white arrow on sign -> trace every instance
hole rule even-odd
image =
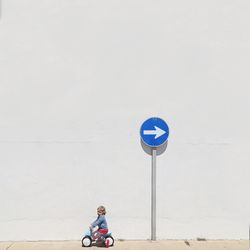
[[[154,126],[155,130],[144,130],[143,133],[145,135],[155,135],[155,138],[153,139],[156,139],[160,137],[161,136],[167,132],[163,130],[156,126]]]

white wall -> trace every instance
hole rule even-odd
[[[107,0],[1,0],[0,41],[0,240],[79,239],[95,216],[96,207],[102,203],[108,208],[107,219],[115,238],[136,239],[150,238],[150,157],[144,153],[140,145],[139,129],[143,121],[152,116],[158,116],[166,120],[170,127],[169,145],[167,151],[157,158],[157,237],[176,239],[203,237],[214,239],[222,238],[229,239],[248,238],[248,227],[250,220],[249,180],[250,176],[250,114],[249,110],[250,100],[249,72],[250,64],[250,3],[246,0],[175,1],[131,0],[127,1]]]

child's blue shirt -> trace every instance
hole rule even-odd
[[[95,221],[91,224],[92,228],[96,227],[97,225],[99,229],[108,229],[107,222],[105,216],[106,215],[99,215]]]

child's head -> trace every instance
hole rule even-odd
[[[106,214],[106,210],[104,206],[99,206],[97,209],[97,214],[100,215],[105,215]]]

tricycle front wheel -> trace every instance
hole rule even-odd
[[[87,236],[84,236],[82,239],[82,247],[90,247],[92,245],[92,241],[91,237]]]

